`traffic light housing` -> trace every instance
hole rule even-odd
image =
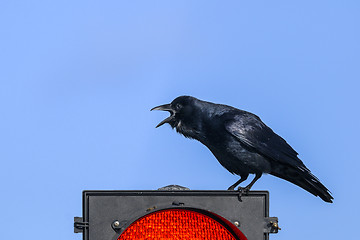
[[[218,191],[190,190],[177,186],[169,186],[159,190],[149,191],[83,191],[83,217],[75,217],[74,232],[83,232],[83,240],[104,240],[151,239],[205,239],[248,240],[264,240],[269,239],[269,234],[278,232],[277,218],[269,218],[269,193],[265,191],[251,191],[245,194],[238,191]]]

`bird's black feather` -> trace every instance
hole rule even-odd
[[[297,156],[298,154],[283,138],[276,134],[260,120],[260,118],[252,114],[246,113],[242,113],[233,116],[232,119],[224,123],[226,130],[244,144],[250,148],[254,149],[264,156],[274,161],[277,161],[281,163],[290,165],[294,167],[298,167],[303,165],[303,163]]]
[[[177,98],[168,104],[153,108],[153,110],[162,110],[169,111],[171,115],[157,126],[168,123],[180,133],[186,137],[195,139],[207,146],[221,164],[231,173],[239,175],[241,179],[228,188],[230,191],[247,178],[249,174],[256,174],[255,178],[245,189],[250,189],[255,182],[260,178],[263,173],[268,173],[293,183],[301,187],[316,196],[320,197],[327,202],[332,202],[333,197],[331,196],[329,191],[310,171],[298,157],[298,153],[281,137],[263,123],[259,117],[253,114],[230,106],[203,101],[189,96],[182,96]]]

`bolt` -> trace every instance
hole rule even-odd
[[[120,226],[120,222],[117,220],[116,219],[113,223],[114,228],[115,227],[119,227]]]
[[[239,227],[240,225],[241,224],[237,221],[235,221],[234,224],[235,226]]]
[[[281,230],[281,229],[278,224],[279,223],[275,222],[270,221],[270,223],[273,229],[274,228],[277,232],[277,230]]]

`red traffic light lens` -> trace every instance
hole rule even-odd
[[[134,222],[119,236],[118,240],[135,240],[133,239],[142,240],[171,240],[178,240],[182,239],[199,240],[246,240],[246,238],[239,230],[237,234],[232,229],[234,228],[217,219],[199,212],[187,209],[165,209],[167,210],[162,210],[151,213],[140,218]]]

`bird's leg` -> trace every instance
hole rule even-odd
[[[246,180],[248,178],[249,174],[242,174],[244,175],[240,175],[240,179],[228,188],[228,190],[234,190],[236,186],[237,186],[242,182]]]
[[[256,173],[256,174],[253,180],[244,188],[242,188],[242,190],[248,192],[254,184],[262,175],[262,173]]]

